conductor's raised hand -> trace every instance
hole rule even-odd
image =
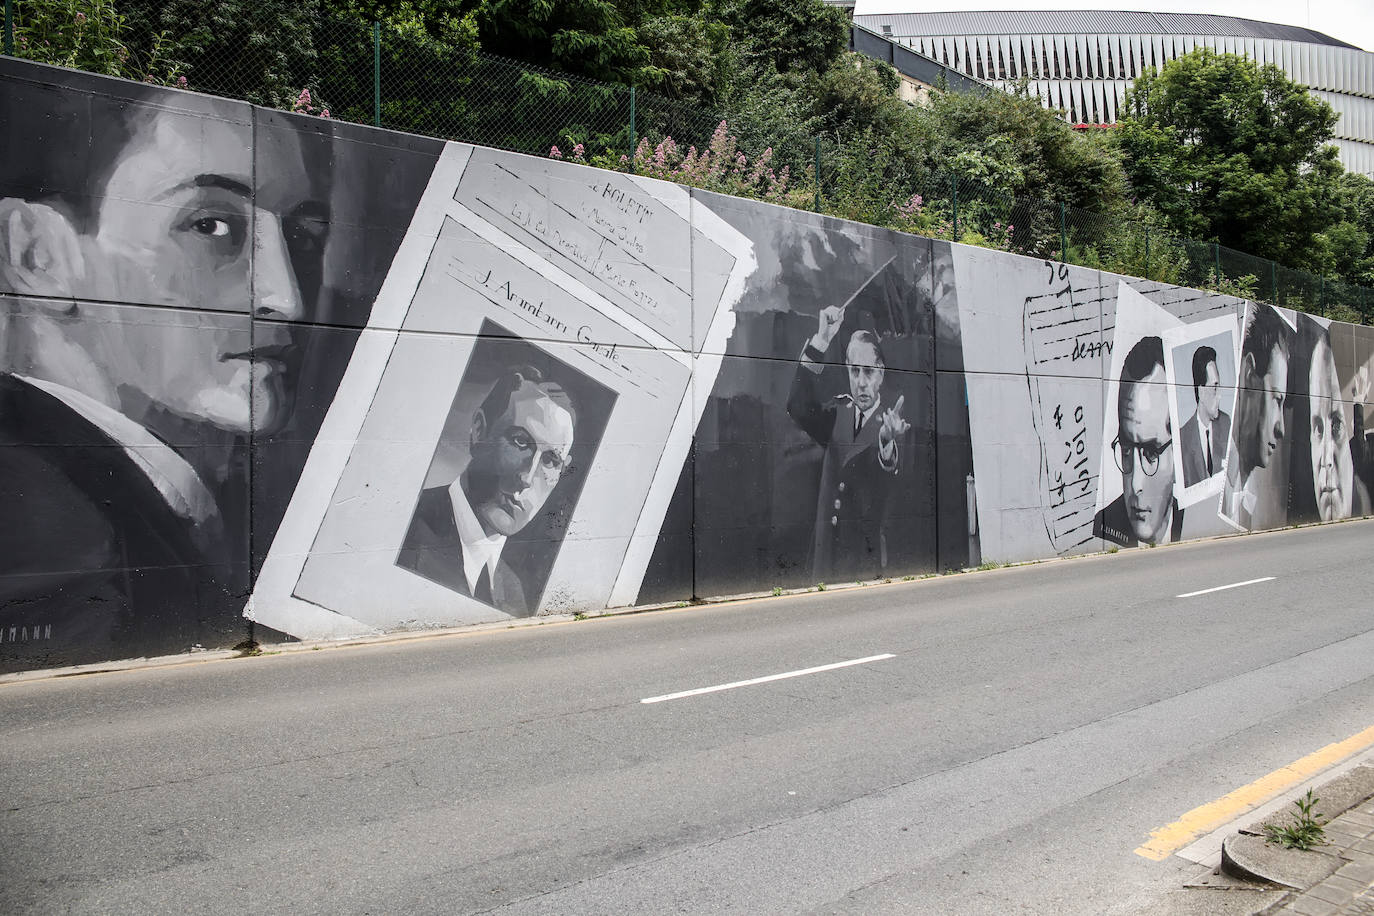
[[[812,339],[812,344],[818,351],[825,353],[839,330],[844,318],[844,308],[840,306],[831,306],[821,310],[818,319],[818,329]]]

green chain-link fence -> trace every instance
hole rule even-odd
[[[129,23],[104,0],[6,0],[4,53],[381,127],[624,170],[903,230],[1182,285],[1209,288],[1365,324],[1374,305],[1374,290],[1321,277],[1211,243],[1175,237],[1155,226],[1010,193],[974,176],[924,173],[870,138],[835,136],[811,130],[818,125],[707,110],[627,86],[592,81],[489,55],[414,27],[392,26],[327,15],[300,27],[280,24],[285,34],[309,34],[309,42],[263,42],[258,32],[236,41],[233,22],[177,42],[124,41],[157,25]],[[150,49],[140,56],[127,50],[134,46]]]

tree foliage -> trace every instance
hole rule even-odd
[[[458,0],[456,7],[473,18],[483,50],[496,54],[523,59],[535,64],[600,80],[643,85],[657,83],[663,74],[651,64],[649,51],[641,42],[635,28],[627,22],[618,5],[610,0]]]
[[[374,114],[372,24],[380,23],[381,123],[387,126],[537,153],[557,144],[575,157],[747,193],[806,207],[820,194],[826,212],[943,237],[962,237],[1045,257],[1069,251],[1082,263],[1194,283],[1215,258],[1198,259],[1186,237],[1208,240],[1358,283],[1374,285],[1374,181],[1344,173],[1330,145],[1335,114],[1276,68],[1203,49],[1138,78],[1118,131],[1079,133],[1027,91],[933,94],[926,105],[901,101],[899,76],[890,66],[847,51],[847,23],[841,10],[814,0],[292,0],[18,0],[20,56],[136,79],[146,78],[287,108],[309,87],[315,104],[345,119],[370,123]],[[1086,231],[1063,231],[1064,206],[1077,209]],[[959,182],[959,215],[937,199]],[[639,89],[633,126],[629,117],[630,85]],[[725,147],[749,164],[723,166]],[[760,161],[775,177],[752,171]]]
[[[1265,256],[1311,263],[1321,257],[1320,236],[1338,222],[1334,200],[1338,196],[1342,169],[1330,141],[1337,116],[1326,103],[1314,97],[1273,65],[1259,65],[1245,57],[1199,49],[1138,78],[1126,102],[1118,136],[1122,159],[1133,191],[1163,213],[1173,231]]]

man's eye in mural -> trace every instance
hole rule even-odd
[[[202,238],[217,257],[234,258],[242,253],[247,238],[248,222],[246,215],[196,210],[189,214],[178,227],[182,231]]]
[[[1313,418],[1312,425],[1312,434],[1319,439],[1329,438],[1335,441],[1341,441],[1344,437],[1344,421],[1339,415],[1333,415],[1328,422],[1325,418],[1318,415]]]
[[[326,209],[323,204],[311,201],[297,208],[283,220],[283,226],[293,251],[299,254],[322,250],[328,235],[328,222]]]
[[[193,223],[193,228],[200,233],[213,236],[220,237],[229,235],[230,229],[228,222],[222,219],[210,217],[204,217]]]
[[[1152,476],[1158,471],[1162,456],[1172,444],[1172,439],[1160,445],[1148,443],[1133,443],[1123,442],[1119,436],[1112,442],[1112,449],[1119,470],[1125,473],[1132,473],[1137,464],[1137,453],[1140,468],[1146,476]]]

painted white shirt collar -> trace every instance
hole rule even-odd
[[[497,564],[507,538],[503,535],[487,535],[475,514],[462,488],[461,475],[450,486],[448,491],[462,550],[465,578],[471,595],[475,595],[477,583],[483,566],[487,567],[489,582],[494,589]]]
[[[55,397],[98,428],[125,451],[176,514],[197,524],[203,523],[218,513],[213,496],[189,464],[169,446],[145,428],[109,406],[73,389],[48,381],[25,376],[17,376],[23,381]]]
[[[873,406],[866,411],[859,412],[856,404],[855,409],[860,415],[861,419],[859,423],[860,429],[877,412],[881,404],[881,394],[874,402]],[[851,397],[851,404],[853,402]]]

